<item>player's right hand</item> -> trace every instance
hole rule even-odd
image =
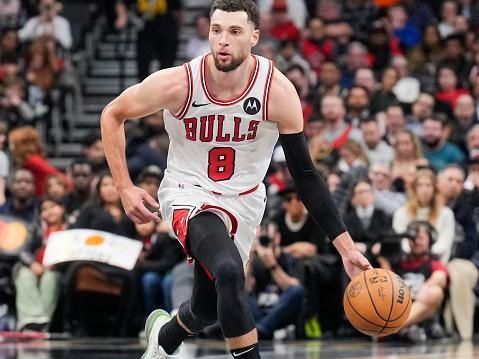
[[[147,223],[153,221],[158,222],[161,220],[157,213],[152,213],[146,206],[145,203],[151,207],[158,208],[160,207],[156,200],[152,197],[144,190],[138,187],[134,186],[130,186],[120,191],[120,197],[125,211],[128,217],[138,224],[142,224]]]

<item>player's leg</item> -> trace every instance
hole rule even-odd
[[[177,315],[169,322],[162,327],[159,333],[159,343],[166,353],[170,354],[174,352],[187,337],[198,333],[206,327],[215,323],[217,319],[217,298],[214,283],[207,275],[198,262],[195,262],[195,268],[193,290],[191,298],[180,305]]]
[[[244,291],[245,277],[242,259],[222,220],[216,214],[205,212],[198,215],[189,221],[188,241],[189,251],[214,277],[217,296],[217,312],[221,328],[235,357],[246,358],[259,358],[258,341],[253,317]]]

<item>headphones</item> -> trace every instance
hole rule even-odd
[[[410,222],[407,228],[406,232],[412,235],[410,236],[416,239],[416,235],[420,228],[425,228],[427,233],[428,233],[429,239],[429,246],[431,247],[437,240],[438,235],[437,231],[431,223],[427,221],[418,221],[420,220],[416,221]]]

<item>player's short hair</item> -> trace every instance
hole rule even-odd
[[[210,12],[210,19],[214,12],[214,11],[219,10],[227,12],[243,11],[247,13],[248,19],[250,21],[254,24],[255,29],[258,29],[260,24],[260,15],[257,6],[253,0],[214,0]]]

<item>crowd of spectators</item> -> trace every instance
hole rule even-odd
[[[258,0],[261,16],[261,39],[254,52],[270,59],[294,84],[302,103],[305,131],[312,159],[326,182],[356,244],[375,266],[391,268],[404,277],[414,296],[413,314],[398,338],[419,341],[455,334],[467,340],[479,329],[477,320],[479,251],[479,2],[472,0],[445,1],[397,0]],[[123,213],[118,193],[108,172],[99,133],[93,133],[83,140],[83,159],[74,161],[64,173],[49,164],[42,138],[34,127],[39,118],[48,117],[48,92],[66,70],[62,56],[71,44],[66,20],[59,15],[60,5],[56,0],[39,0],[39,14],[22,21],[23,7],[13,0],[8,12],[0,12],[0,67],[0,214],[17,217],[31,224],[29,242],[15,260],[8,259],[16,302],[9,302],[17,318],[17,330],[67,330],[80,335],[136,335],[147,312],[161,306],[173,312],[191,294],[194,269],[184,261],[182,251],[165,223],[136,225]],[[342,315],[341,298],[348,279],[330,241],[315,225],[292,186],[283,151],[278,143],[265,182],[269,199],[264,223],[253,246],[254,260],[246,270],[246,288],[261,338],[278,336],[278,330],[294,323],[296,337],[311,338],[357,335]],[[50,232],[83,227],[105,231],[142,241],[143,250],[133,271],[98,264],[78,263],[50,268],[42,267],[42,256]],[[138,55],[139,80],[146,77],[152,57],[158,57],[163,68],[174,63],[181,10],[180,1],[126,2],[111,4],[111,27],[118,30],[143,18]],[[166,165],[168,142],[161,112],[127,125],[127,164],[136,184],[155,196]],[[208,15],[200,14],[193,20],[197,33],[186,42],[185,53],[190,59],[208,52]],[[164,34],[166,45],[156,37],[166,25],[173,35]],[[102,317],[101,331],[89,324]],[[89,292],[90,298],[71,295],[80,291]],[[218,328],[208,328],[203,335],[212,336]],[[158,46],[145,53],[152,39]],[[160,11],[160,2],[171,7]]]

